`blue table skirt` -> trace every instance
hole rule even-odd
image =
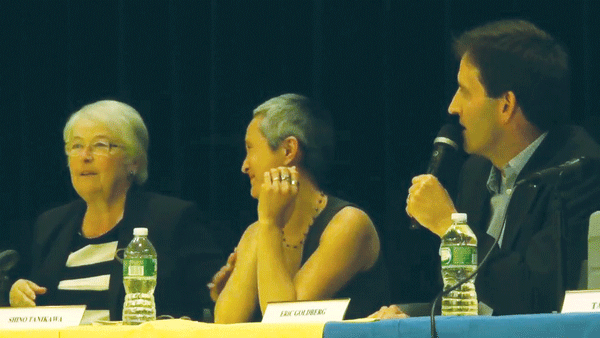
[[[462,317],[448,317],[436,316],[436,324],[439,338],[500,337],[537,338],[559,337],[578,338],[600,338],[600,313],[572,313],[570,314],[548,314],[501,316],[496,317],[484,316]],[[403,319],[391,319],[372,322],[353,323],[349,322],[331,322],[326,324],[324,330],[324,338],[338,338],[342,337],[363,338],[423,338],[430,337],[430,317],[418,317]]]

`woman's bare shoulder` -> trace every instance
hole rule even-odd
[[[337,231],[359,233],[365,235],[376,235],[375,227],[371,219],[366,212],[359,208],[351,206],[347,206],[338,211],[330,221],[325,231],[339,232]]]

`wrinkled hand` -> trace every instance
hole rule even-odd
[[[400,308],[396,305],[395,305],[388,306],[382,306],[379,310],[372,314],[366,318],[385,319],[409,318],[409,316],[400,310]]]
[[[298,179],[299,175],[296,167],[278,167],[264,173],[264,178],[259,197],[258,210],[258,217],[260,222],[270,223],[274,223],[281,227],[284,226],[287,220],[284,219],[286,212],[293,204],[299,190]]]
[[[46,293],[47,289],[45,287],[41,287],[31,281],[23,279],[18,279],[12,286],[10,290],[9,298],[11,306],[16,307],[31,307],[36,306],[35,300],[37,295],[41,295]]]
[[[209,289],[211,299],[216,302],[220,294],[224,288],[232,273],[234,269],[237,258],[237,247],[229,256],[227,262],[213,277],[211,282],[207,285]]]
[[[442,236],[451,224],[451,214],[456,212],[453,202],[448,193],[435,176],[428,174],[416,176],[412,180],[412,185],[409,189],[406,210],[407,214],[415,219],[422,225],[438,235]]]

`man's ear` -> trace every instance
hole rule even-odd
[[[518,105],[517,100],[515,94],[511,91],[507,91],[500,97],[501,103],[500,101],[501,108],[500,106],[501,111],[500,113],[502,123],[508,123],[512,119],[513,119],[518,110]]]
[[[301,154],[300,145],[298,139],[294,136],[289,136],[282,142],[281,147],[284,153],[284,165],[288,166],[292,165],[296,165],[299,163]]]

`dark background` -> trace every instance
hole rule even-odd
[[[430,259],[438,259],[434,237],[425,230],[409,231],[404,202],[411,177],[424,171],[431,152],[431,141],[447,119],[446,108],[455,90],[457,63],[449,49],[450,38],[473,26],[501,18],[525,18],[562,40],[572,56],[572,120],[597,131],[600,87],[600,49],[599,8],[594,0],[485,1],[331,0],[264,1],[216,0],[144,1],[135,0],[59,1],[26,0],[0,2],[0,171],[1,183],[0,204],[1,248],[17,248],[24,258],[16,271],[26,271],[31,222],[39,213],[77,198],[71,185],[63,149],[62,130],[68,116],[85,104],[108,98],[123,101],[137,108],[146,121],[151,136],[149,190],[197,201],[204,213],[204,222],[218,232],[218,239],[227,253],[234,247],[246,226],[256,219],[256,203],[250,196],[248,178],[239,171],[244,155],[243,136],[253,108],[269,98],[287,92],[297,92],[320,100],[333,114],[337,132],[337,149],[328,192],[355,202],[369,211],[380,230],[391,273],[394,302],[427,301],[431,295],[428,286],[435,273],[424,268]]]

